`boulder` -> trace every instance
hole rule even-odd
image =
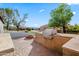
[[[57,32],[55,29],[45,29],[42,34],[43,34],[44,37],[48,39],[52,39],[55,34],[56,36]]]

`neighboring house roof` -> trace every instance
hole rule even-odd
[[[4,23],[3,18],[0,16],[0,19],[4,25]]]
[[[40,28],[41,31],[46,30],[44,29],[48,28],[48,25],[46,23],[44,26],[43,24]]]

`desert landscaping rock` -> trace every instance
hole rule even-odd
[[[43,34],[44,37],[48,39],[52,39],[53,36],[57,34],[57,31],[54,29],[45,29],[42,34]]]

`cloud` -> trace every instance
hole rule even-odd
[[[67,3],[68,5],[72,5],[72,3]]]
[[[68,5],[72,5],[73,4],[78,5],[79,3],[67,3]]]
[[[45,9],[42,9],[39,11],[40,13],[45,11]]]
[[[74,10],[73,12],[74,16],[76,13]]]

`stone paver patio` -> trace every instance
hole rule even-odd
[[[29,56],[27,55],[32,56],[59,56],[63,55],[55,51],[52,51],[48,49],[42,45],[34,41],[33,39],[30,40],[26,39],[28,40],[24,40],[24,37],[22,38],[18,38],[16,39],[12,38],[12,39],[14,46],[15,47],[14,52],[7,53],[4,55],[2,56]],[[73,35],[69,34],[62,34],[58,33],[58,35],[69,37],[77,37],[75,36],[79,37],[79,35],[71,34]],[[25,34],[23,35],[23,34],[19,34],[24,36],[24,35],[27,35]],[[16,36],[18,34],[17,32]],[[77,42],[78,42],[78,41],[77,40]],[[67,44],[67,46],[68,46],[68,45]]]
[[[13,44],[14,44],[14,48],[15,48],[13,52],[9,52],[2,55],[2,56],[62,56],[63,55],[57,52],[57,51],[52,51],[43,46],[44,46],[34,41],[34,39],[28,40],[28,39],[24,40],[24,37],[27,34],[23,32],[23,35],[22,32],[17,33],[17,34],[15,33],[13,35],[10,36],[12,37],[12,40],[11,40],[12,42],[11,43],[14,43],[12,44],[13,47]],[[78,46],[79,46],[78,41],[79,41],[79,35],[75,35],[75,34],[61,34],[61,33],[58,33],[57,35],[60,35],[60,36],[65,36],[65,37],[72,37],[72,39],[71,40],[69,40],[69,42],[67,44],[63,45],[66,48],[70,49],[68,53],[70,53],[70,55],[72,55],[72,53],[71,52],[73,52],[72,50],[77,51],[78,52],[79,51],[79,47]],[[4,47],[8,47],[12,45],[8,43],[6,44],[5,42],[5,45],[3,44],[4,45]],[[22,35],[23,36],[22,38],[17,38],[15,39],[15,38],[13,38],[13,37],[17,37],[17,34],[18,34],[18,37]],[[4,41],[5,39],[3,40],[3,38],[5,38],[5,36],[6,34],[1,36],[2,37],[1,39],[3,40],[3,43],[4,43]],[[75,54],[76,52],[74,52],[74,55],[77,55]],[[65,49],[65,51],[67,50],[68,51],[67,49]],[[10,42],[7,40],[7,42]],[[8,36],[6,36],[7,38]],[[1,47],[3,46],[1,45]],[[63,52],[65,54],[65,52]],[[16,34],[16,35],[15,35]],[[20,34],[20,35],[19,34]],[[4,36],[4,37],[3,36]],[[77,37],[77,38],[76,38]],[[8,38],[9,39],[9,38]],[[11,39],[11,38],[10,38]],[[7,44],[8,44],[8,45]],[[7,45],[7,46],[6,46]],[[64,49],[64,48],[63,48]],[[10,50],[9,50],[10,51]],[[64,50],[63,50],[64,51]],[[68,54],[67,54],[68,55]],[[79,55],[79,54],[78,55]]]
[[[4,55],[2,56],[28,56],[32,48],[32,45],[31,44],[33,40],[29,40],[25,41],[24,38],[19,38],[21,39],[13,39],[13,41],[15,48],[14,52],[11,52]]]
[[[35,40],[31,39],[31,40],[26,39],[28,40],[24,40],[24,38],[19,38],[21,39],[13,39],[13,43],[15,47],[15,48],[14,52],[11,52],[4,55],[2,56],[58,56],[62,54],[58,54],[56,51],[52,51],[39,44],[33,41]]]

